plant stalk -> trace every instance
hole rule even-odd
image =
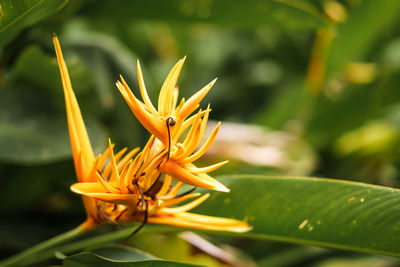
[[[0,262],[0,267],[13,266],[24,266],[32,264],[38,261],[38,257],[40,261],[40,258],[37,254],[41,252],[49,253],[52,249],[53,251],[52,255],[57,250],[56,247],[81,235],[86,233],[95,228],[98,225],[89,219],[75,228],[45,241],[25,250],[6,259]]]

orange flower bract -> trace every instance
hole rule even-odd
[[[192,185],[225,192],[230,190],[207,174],[227,163],[227,161],[201,168],[197,167],[192,163],[204,154],[213,141],[219,129],[219,124],[200,150],[194,152],[203,135],[210,111],[209,107],[189,117],[198,107],[200,102],[214,84],[214,80],[186,101],[184,99],[177,105],[178,94],[177,81],[185,59],[181,59],[172,69],[162,87],[160,93],[157,111],[153,106],[147,94],[139,62],[137,64],[137,71],[141,95],[144,102],[139,101],[132,93],[123,78],[116,85],[134,114],[143,125],[152,135],[143,149],[136,148],[128,152],[126,148],[114,154],[114,146],[109,139],[108,148],[95,158],[77,100],[73,91],[67,68],[64,61],[58,38],[54,35],[53,39],[60,69],[65,101],[72,153],[78,182],[71,186],[72,191],[82,195],[88,218],[85,227],[92,228],[102,222],[108,221],[114,223],[136,221],[143,221],[141,228],[146,222],[184,227],[241,232],[247,231],[251,228],[245,223],[234,219],[221,218],[190,213],[188,211],[201,204],[208,198],[210,194],[193,193],[195,188],[184,193],[178,193],[184,184]],[[183,141],[179,141],[187,128],[191,128]],[[191,199],[195,200],[180,206],[176,205]],[[179,181],[173,183],[174,178]]]

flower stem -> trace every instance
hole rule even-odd
[[[56,246],[66,242],[88,232],[93,229],[97,226],[90,218],[83,223],[71,230],[54,237],[36,245],[19,253],[8,258],[0,262],[0,267],[13,266],[23,266],[32,264],[41,260],[43,260],[37,253],[43,252],[47,253],[53,250],[52,255],[56,250]]]

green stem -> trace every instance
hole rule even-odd
[[[87,221],[73,229],[43,242],[36,245],[30,248],[8,258],[0,262],[0,267],[13,266],[21,266],[25,265],[32,264],[41,260],[41,257],[38,257],[37,253],[41,252],[50,253],[50,251],[53,256],[56,250],[56,246],[75,238],[85,233],[86,233],[92,229],[91,227],[87,227]]]

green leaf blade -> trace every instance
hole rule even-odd
[[[1,2],[0,31],[0,48],[13,38],[21,31],[25,28],[30,26],[36,23],[49,15],[54,13],[62,8],[69,0],[27,0],[19,1],[7,0]]]
[[[335,248],[400,257],[399,241],[400,219],[400,191],[396,189],[346,181],[312,178],[266,176],[239,176],[235,177],[225,177],[220,180],[231,188],[230,194],[214,193],[209,201],[198,208],[196,212],[209,214],[214,216],[229,217],[246,220],[255,228],[246,235],[254,237]]]
[[[145,2],[137,1],[127,2],[119,0],[111,4],[107,2],[90,6],[86,11],[91,16],[110,16],[110,8],[119,14],[118,19],[125,20],[129,19],[142,20],[159,20],[171,22],[186,23],[207,23],[243,27],[252,27],[262,25],[266,25],[291,30],[305,30],[314,29],[328,25],[316,6],[306,1],[268,0],[264,0],[248,2],[223,0],[206,2],[190,1],[181,2],[176,0],[172,1],[149,1]]]
[[[159,266],[166,266],[164,267],[173,266],[198,266],[195,265],[163,260],[138,250],[128,247],[112,245],[108,245],[97,248],[90,252],[84,252],[65,258],[63,266],[67,267],[72,266],[118,266],[142,266],[146,267]]]
[[[0,93],[0,161],[7,162],[25,164],[40,164],[47,163],[69,158],[71,154],[70,144],[68,140],[68,132],[66,119],[64,113],[58,112],[53,110],[53,114],[49,115],[51,110],[45,100],[39,97],[25,88],[12,87],[7,84]],[[106,135],[105,131],[101,125],[92,119],[86,119],[85,123],[93,146],[96,149],[103,146],[106,139]],[[61,143],[60,140],[66,140]]]
[[[378,6],[374,0],[366,0],[352,10],[347,21],[337,29],[336,37],[332,44],[331,50],[329,54],[327,74],[330,75],[338,71],[342,70],[346,63],[354,61],[360,61],[365,60],[366,53],[372,48],[374,44],[384,32],[388,31],[388,27],[393,27],[398,17],[398,13],[400,10],[400,2],[387,0],[380,1]]]

